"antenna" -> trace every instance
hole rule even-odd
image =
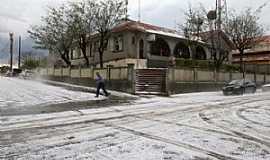
[[[138,0],[138,22],[142,21],[141,20],[141,0]]]
[[[224,0],[224,4],[225,12],[225,19],[227,22],[228,18],[228,9],[227,0]]]
[[[128,18],[128,4],[129,4],[128,0],[126,0],[125,3],[125,19],[127,22]]]

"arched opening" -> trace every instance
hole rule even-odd
[[[170,49],[168,44],[165,40],[161,38],[157,38],[156,41],[151,44],[151,52],[150,52],[152,55],[163,56],[169,57],[170,55]]]
[[[179,42],[176,46],[174,50],[174,55],[176,58],[180,58],[189,59],[190,57],[190,52],[188,47],[185,43],[181,42]]]
[[[142,40],[140,40],[139,45],[139,59],[144,59],[144,41]]]
[[[203,47],[202,46],[198,46],[196,49],[195,56],[194,58],[198,60],[206,60],[206,53]]]

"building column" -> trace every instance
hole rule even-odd
[[[135,65],[133,64],[128,64],[128,79],[130,86],[129,92],[133,94],[137,93],[136,92],[136,74]]]

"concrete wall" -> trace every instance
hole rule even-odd
[[[52,68],[44,69],[40,69],[39,73],[46,78],[54,80],[63,81],[70,83],[95,87],[96,72],[100,73],[106,81],[110,89],[131,93],[135,93],[135,72],[134,65],[130,65],[127,67],[110,67],[101,69],[97,68],[74,68],[72,69],[68,68],[56,69]],[[213,71],[201,70],[197,68],[190,69],[180,68],[168,68],[166,75],[166,86],[168,94],[185,93],[191,92],[212,91],[219,91],[225,83],[235,79],[242,79],[242,73],[233,73],[223,72],[217,73]],[[258,74],[246,74],[247,79],[255,81],[259,86],[265,83],[270,83],[270,75]]]
[[[230,75],[230,73],[220,72],[221,73],[216,73],[218,77],[216,78],[218,78],[217,81],[226,82],[230,81],[231,80]]]
[[[44,69],[39,69],[40,76],[41,76],[46,79],[64,82],[74,84],[88,86],[92,87],[96,87],[96,81],[95,83],[96,73],[99,72],[102,77],[106,80],[106,85],[108,89],[109,89],[126,92],[131,93],[135,93],[134,88],[134,83],[133,76],[129,76],[128,72],[129,73],[134,73],[134,66],[132,65],[127,67],[107,68],[99,69],[101,68],[64,68],[56,69],[52,68]],[[50,74],[46,73],[50,72]]]
[[[214,72],[205,71],[197,70],[196,79],[198,81],[203,82],[206,81],[204,82],[214,81]]]
[[[147,60],[145,59],[133,59],[127,58],[129,59],[113,60],[115,61],[106,62],[105,61],[104,66],[108,66],[109,65],[115,67],[127,67],[129,63],[130,64],[134,64],[135,69],[143,69],[147,68]],[[99,65],[96,66],[99,67]]]
[[[247,79],[254,81],[255,81],[255,79],[254,74],[246,74],[245,78],[246,76],[246,80]]]
[[[266,83],[270,83],[270,75],[266,75]]]
[[[256,82],[262,84],[265,82],[265,77],[266,79],[265,75],[256,75]]]
[[[81,77],[80,74],[80,69],[71,69],[71,73],[70,77],[75,78],[80,78]]]
[[[232,73],[232,79],[242,79],[243,78],[243,74],[241,73]]]
[[[70,69],[68,68],[63,68],[63,76],[70,76]]]
[[[54,68],[49,68],[47,72],[49,76],[50,75],[54,75]]]
[[[223,87],[225,83],[235,79],[242,79],[242,73],[235,73],[223,72],[217,73],[213,71],[209,71],[197,69],[193,69],[173,68],[169,68],[168,71],[167,79],[168,90],[169,94],[186,93],[192,92],[209,91],[220,91],[222,87]],[[269,75],[259,74],[253,75],[255,74],[246,74],[246,78],[256,82],[258,86],[270,82],[270,77]]]
[[[84,78],[93,78],[92,71],[92,69],[90,68],[81,68],[81,77]]]
[[[57,76],[62,76],[62,69],[55,69],[54,71],[54,75]]]
[[[181,69],[175,69],[174,71],[174,75],[175,79],[174,80],[178,82],[180,81],[185,82],[191,82],[195,80],[194,73],[194,71],[193,70]]]

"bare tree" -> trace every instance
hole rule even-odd
[[[243,58],[243,57],[245,50],[252,48],[253,46],[257,44],[258,40],[263,36],[264,30],[263,28],[259,23],[258,9],[255,13],[249,8],[242,12],[238,14],[239,13],[234,12],[229,16],[227,22],[224,23],[224,29],[226,34],[233,43],[236,49],[239,51],[240,55],[240,61],[241,71],[243,74],[243,79],[245,75],[244,73]]]
[[[187,12],[185,12],[185,22],[183,25],[179,25],[180,29],[181,29],[185,36],[188,40],[188,46],[192,47],[191,48],[197,45],[198,45],[198,41],[200,40],[200,33],[204,32],[205,31],[207,27],[205,22],[206,17],[201,8],[197,9],[198,8],[193,8],[190,4]],[[191,49],[189,53],[193,53]]]
[[[226,11],[224,14],[224,10],[226,10],[222,7],[216,10],[212,10],[207,13],[208,22],[209,26],[209,31],[207,34],[207,39],[206,41],[210,42],[210,47],[211,55],[215,69],[218,73],[225,60],[228,59],[229,53],[233,47],[232,43],[223,31],[221,27],[222,23],[225,21],[226,17],[227,16],[221,16],[226,14]],[[226,45],[221,42],[225,42],[228,44]],[[224,47],[226,46],[230,47],[228,48]]]
[[[125,2],[122,0],[102,0],[104,1],[100,1],[97,5],[97,12],[95,13],[94,24],[95,28],[98,33],[99,39],[99,45],[98,49],[99,53],[100,67],[103,68],[103,54],[108,45],[108,41],[111,35],[111,29],[117,25],[120,21],[124,19],[125,13],[125,5],[124,7]]]
[[[29,33],[31,38],[34,39],[37,45],[36,48],[47,49],[52,53],[50,54],[56,54],[61,57],[64,62],[69,66],[71,65],[69,54],[72,47],[73,39],[71,29],[69,25],[70,23],[67,18],[66,6],[63,5],[58,8],[48,8],[48,14],[44,17],[42,17],[42,24],[40,25],[32,26],[31,30],[27,32]]]
[[[72,32],[74,39],[74,43],[76,47],[80,48],[84,58],[86,67],[87,66],[89,66],[89,60],[87,54],[87,49],[88,45],[92,43],[91,35],[93,35],[95,27],[94,26],[94,16],[96,13],[96,5],[95,1],[91,0],[87,0],[87,1],[76,2],[70,3],[70,7],[69,16],[71,22],[70,27],[72,28]],[[92,51],[90,47],[90,56]]]

